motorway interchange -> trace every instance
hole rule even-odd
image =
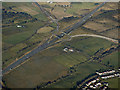
[[[59,33],[61,34],[56,35],[56,37],[51,40],[47,41],[35,49],[33,50],[29,53],[20,58],[7,67],[1,72],[3,75],[9,72],[14,69],[19,65],[24,62],[29,58],[35,54],[53,45],[59,40],[62,38],[66,35],[67,35],[75,29],[81,26],[90,19],[95,12],[105,4],[105,2],[103,3],[87,15],[84,17],[78,22],[73,25],[71,26],[73,27],[68,27],[68,28],[64,30],[66,31]],[[118,42],[117,43],[119,42],[116,40],[114,40],[109,38],[96,35],[77,35],[80,36],[93,36],[103,38],[110,40],[114,42]],[[45,12],[53,21],[54,22],[57,24],[57,31],[59,28],[59,26],[57,21],[53,20],[53,18],[49,14]],[[77,37],[75,36],[70,36],[73,37]],[[40,8],[40,5],[39,6]]]

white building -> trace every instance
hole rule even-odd
[[[75,51],[71,48],[71,49],[68,50],[71,52]]]
[[[21,27],[23,27],[19,25],[15,26],[19,28]]]
[[[64,48],[63,51],[66,52],[68,51],[68,48]]]

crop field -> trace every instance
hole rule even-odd
[[[108,31],[107,31],[103,33],[102,34],[108,37],[114,38],[117,39],[119,38],[119,35],[118,28],[115,28],[115,29]]]
[[[105,31],[105,30],[110,28],[112,26],[109,26],[109,27],[102,24],[95,23],[95,22],[90,21],[88,22],[84,25],[84,27],[97,31],[95,32],[100,32]]]
[[[94,21],[99,22],[105,24],[107,26],[108,25],[109,26],[113,25],[111,26],[118,26],[118,22],[112,20],[107,18],[99,18],[101,19],[97,19]]]
[[[71,16],[71,19],[67,21],[67,20],[62,19],[60,22],[59,20],[60,30],[64,30],[65,28],[70,26],[78,22],[79,22],[80,18],[79,20],[79,17],[75,17],[77,18],[73,17],[73,19]],[[69,22],[68,23],[68,21],[69,21]]]
[[[75,32],[70,33],[71,37],[73,35],[86,34],[93,34],[93,32],[85,30],[83,30],[80,26],[79,28],[74,31]]]
[[[49,32],[53,30],[53,28],[48,26],[49,27],[44,27],[39,29],[38,31],[37,29],[37,33],[45,33]]]
[[[118,9],[118,3],[114,2],[107,2],[109,3],[105,3],[107,4],[102,7],[101,8],[101,9],[108,10],[113,10]]]
[[[55,47],[50,48],[33,56],[29,59],[29,62],[27,62],[20,67],[19,67],[15,70],[4,76],[4,80],[8,83],[7,87],[15,87],[13,86],[20,87],[25,87],[23,86],[30,87],[34,87],[37,85],[39,85],[48,81],[51,81],[56,79],[56,78],[66,74],[69,68],[81,62],[83,62],[85,61],[99,49],[102,48],[106,49],[106,48],[110,47],[112,43],[108,41],[101,39],[97,38],[93,38],[89,37],[88,39],[85,39],[85,37],[76,37],[78,38],[73,38],[71,41],[65,42]],[[81,80],[85,77],[91,73],[96,72],[94,71],[101,68],[101,65],[97,64],[93,64],[91,61],[89,65],[89,63],[84,64],[79,66],[78,71],[78,73],[76,73],[72,76],[64,81],[57,85],[57,83],[56,82],[55,87],[63,87],[64,84],[67,87],[69,87],[75,84],[77,80]],[[65,52],[63,51],[64,47],[68,47],[73,49],[75,51],[73,52]],[[79,51],[78,53],[76,49],[80,50]],[[101,42],[104,42],[104,44],[101,44]],[[83,73],[82,71],[87,71]],[[102,68],[106,68],[104,67],[102,66]],[[14,82],[12,80],[13,78]],[[21,83],[24,82],[26,83]],[[87,68],[86,66],[87,64]],[[88,68],[89,66],[89,70]],[[97,42],[94,42],[95,41]],[[35,78],[32,78],[33,77]],[[70,79],[71,78],[73,79]],[[69,81],[71,82],[68,82]],[[74,83],[71,83],[72,82]],[[65,84],[66,83],[68,84]]]
[[[53,4],[45,3],[38,3],[41,5],[47,10],[57,17],[58,19],[59,20],[63,18],[63,17],[67,17],[76,16],[83,15],[87,13],[91,10],[97,6],[98,5],[96,5],[93,3],[65,3],[67,2],[63,3],[59,2],[60,3],[51,3]],[[67,5],[71,5],[71,7],[67,6],[69,7],[65,7],[63,6],[67,4]],[[53,7],[53,11],[52,9]]]
[[[20,11],[26,12],[32,15],[35,15],[40,13],[36,11],[35,11],[28,7],[24,6],[18,8],[23,9],[21,10]]]

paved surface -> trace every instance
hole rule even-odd
[[[10,71],[14,68],[16,67],[25,61],[26,61],[26,59],[30,58],[30,57],[39,52],[55,44],[56,42],[67,34],[68,34],[74,30],[75,29],[81,26],[88,20],[89,20],[89,17],[90,19],[92,15],[101,7],[105,4],[105,2],[103,3],[91,12],[82,19],[77,23],[72,26],[73,27],[67,28],[66,28],[64,32],[61,33],[51,40],[49,42],[47,41],[35,49],[31,51],[31,52],[24,56],[19,59],[7,67],[2,71],[2,74],[4,74]]]
[[[99,35],[91,34],[82,34],[78,35],[75,35],[70,37],[76,37],[85,36],[96,37],[105,39],[111,41],[115,43],[118,43],[118,40],[107,37]]]
[[[56,23],[57,27],[58,28],[56,28],[58,32],[59,28],[58,20],[53,18],[51,14],[52,13],[50,13],[44,9],[41,5],[36,2],[35,3],[45,15],[49,17],[52,21],[52,22]]]

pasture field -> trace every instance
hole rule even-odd
[[[47,33],[48,32],[44,33],[36,34],[32,36],[27,40],[26,40],[21,43],[19,43],[12,47],[7,49],[8,50],[6,50],[2,52],[3,56],[3,63],[4,61],[3,67],[4,67],[17,58],[21,56],[25,53],[31,50],[37,46],[40,44],[38,43],[44,42],[51,34],[49,32]]]
[[[49,19],[47,18],[46,17],[36,5],[32,2],[3,2],[3,8],[7,8],[9,11],[9,7],[13,7],[12,8],[11,12],[12,11],[25,12],[31,15],[35,18],[36,18],[40,20],[46,21]]]
[[[42,23],[39,21],[37,21],[37,22],[25,24],[21,24],[25,27],[17,28],[16,26],[6,27],[8,28],[3,28],[3,33],[2,31],[3,35],[3,42],[9,43],[14,45],[23,41],[32,36],[32,34],[34,34],[37,30],[38,29],[45,24],[43,23]]]
[[[2,28],[2,46],[3,44],[2,51],[3,49],[2,53],[3,57],[2,56],[3,64],[3,68],[4,68],[9,64],[15,60],[15,59],[20,57],[21,56],[25,53],[36,47],[40,42],[44,40],[49,36],[47,32],[38,35],[37,33],[37,29],[38,30],[42,27],[47,23],[46,20],[48,21],[48,18],[41,12],[39,8],[34,5],[35,4],[30,2],[22,3],[24,2],[19,3],[15,2],[4,2],[3,5],[3,9],[7,10],[7,12],[13,12],[14,14],[18,12],[22,12],[27,14],[21,14],[24,15],[30,14],[32,19],[37,18],[37,20],[25,23],[20,23],[25,20],[28,21],[30,21],[25,18],[22,18],[22,16],[17,17],[13,16],[12,18],[7,17],[5,20],[13,20],[14,18],[14,23],[10,24],[5,24],[6,26]],[[17,27],[17,25],[23,26],[21,27]]]
[[[76,3],[74,2],[73,4],[73,2],[69,4],[67,4],[67,5],[71,5],[71,7],[63,7],[58,5],[66,5],[65,3],[67,2],[64,3],[51,3],[53,4],[45,3],[38,3],[41,5],[48,11],[57,17],[58,20],[62,19],[63,17],[67,17],[76,16],[83,15],[89,12],[91,11],[89,10],[91,10],[97,6],[98,5],[96,5],[93,3]],[[51,9],[54,8],[53,10]]]
[[[7,75],[6,75],[3,77],[7,84],[7,86],[13,88],[11,87],[16,88],[24,88],[24,87],[28,88],[32,88],[36,87],[36,86],[48,81],[51,81],[62,75],[66,74],[66,67],[65,67],[54,61],[51,59],[50,61],[50,57],[44,57],[39,55],[39,57],[35,58],[35,57],[31,60],[20,67],[16,69]]]
[[[78,38],[74,38],[70,41],[61,43],[62,44],[57,45],[54,47],[47,49],[31,57],[28,62],[25,63],[21,66],[12,71],[8,74],[3,77],[8,87],[15,87],[13,86],[20,87],[37,87],[35,86],[40,85],[43,83],[54,80],[59,77],[66,74],[70,67],[71,67],[77,64],[85,61],[97,51],[95,50],[100,50],[98,49],[103,48],[105,49],[111,46],[112,43],[108,41],[101,39],[97,38],[93,38],[89,37],[90,38],[85,39],[85,37],[76,37]],[[50,87],[71,87],[76,84],[76,81],[81,80],[86,77],[90,74],[95,72],[95,70],[98,70],[102,68],[107,68],[99,64],[91,62],[88,63],[85,63],[80,65],[77,69],[77,72],[71,76],[67,78],[63,81],[58,82],[54,85]],[[65,52],[62,50],[66,47],[73,48],[74,52]],[[76,51],[76,49],[79,49],[79,52]],[[103,43],[101,45],[101,42],[105,42]],[[26,83],[21,83],[24,82]],[[14,83],[13,81],[14,79]],[[84,71],[86,72],[83,72]]]
[[[94,62],[86,62],[88,63],[84,63],[78,66],[75,73],[72,74],[68,77],[55,83],[48,86],[47,88],[62,88],[66,87],[67,88],[71,88],[76,85],[76,82],[79,81],[83,80],[84,78],[91,74],[96,72],[96,70],[103,69],[108,69],[108,68],[104,66]]]
[[[109,79],[105,80],[102,81],[107,82],[109,83],[109,88],[113,89],[117,89],[115,90],[119,89],[119,78],[116,77],[116,78]]]
[[[3,63],[4,61],[3,67],[7,65],[14,60],[25,53],[25,52],[30,50],[30,48],[26,50],[25,50],[22,52],[18,54],[17,52],[25,47],[27,47],[32,44],[35,43],[36,40],[35,39],[39,39],[38,38],[34,38],[34,41],[35,42],[30,41],[29,43],[29,38],[31,41],[32,36],[33,38],[32,34],[33,35],[37,32],[37,28],[38,30],[43,24],[44,26],[44,23],[38,22],[33,22],[35,23],[30,23],[22,25],[25,27],[17,28],[16,26],[6,27],[8,28],[3,28],[3,32],[2,32],[3,34],[2,39],[3,45],[2,49],[3,47],[3,53],[2,51],[3,57],[2,56]],[[41,41],[43,40],[41,39],[45,37],[42,37],[44,35],[41,35],[41,38],[39,41]],[[33,25],[32,26],[32,27],[29,26]],[[7,64],[5,65],[5,62]],[[32,46],[31,49],[33,48]]]
[[[84,52],[85,52],[89,55],[93,55],[98,49],[103,48],[105,49],[111,46],[112,42],[110,42],[106,40],[100,38],[88,37],[88,39],[83,39],[81,40],[82,37],[76,37],[78,38],[73,38],[73,40],[68,42],[66,42],[66,44],[70,44],[71,46],[75,46],[74,47],[79,49],[83,51]],[[84,38],[86,38],[85,36]],[[105,43],[102,43],[103,42]]]
[[[66,12],[70,14],[74,15],[78,14],[76,15],[84,14],[90,12],[89,10],[83,10],[86,9],[91,9],[91,10],[96,7],[98,6],[91,2],[90,3],[86,2],[82,3],[83,2],[75,3],[77,2],[73,2],[71,3],[72,7],[70,8],[68,8]]]
[[[112,65],[116,70],[118,67],[118,57],[119,53],[117,51],[113,52],[109,55],[101,59],[102,63],[96,61],[92,61],[91,57],[95,55],[95,53],[101,49],[105,50],[117,44],[107,40],[95,37],[75,37],[70,40],[71,41],[66,41],[63,39],[67,39],[67,34],[62,40],[63,40],[63,42],[55,45],[46,49],[43,51],[36,54],[31,57],[19,67],[15,68],[16,69],[11,70],[11,72],[3,76],[3,80],[4,80],[7,87],[10,88],[35,88],[49,81],[53,81],[63,76],[67,75],[69,76],[61,79],[60,79],[56,82],[48,85],[47,88],[71,88],[77,84],[77,82],[82,80],[88,76],[96,72],[96,70],[108,70],[107,64]],[[3,36],[2,34],[3,42],[3,50],[2,54],[3,64],[3,68],[4,68],[13,61],[44,42],[46,40],[52,35],[52,30],[56,29],[56,24],[49,21],[48,17],[45,16],[35,4],[36,3],[14,3],[6,2],[8,3],[3,3],[3,8],[5,8],[9,11],[16,12],[25,12],[31,15],[33,17],[31,18],[36,18],[37,20],[33,22],[22,23],[20,28],[16,27],[18,22],[22,22],[20,20],[16,21],[11,26],[3,27]],[[112,28],[116,26],[118,26],[118,22],[113,17],[117,14],[115,10],[117,7],[116,8],[116,3],[112,3],[112,4],[109,3],[102,7],[103,11],[100,9],[97,13],[95,17],[95,15],[81,27],[78,28],[74,31],[70,33],[70,35],[87,34],[99,34],[113,38],[118,39],[118,32],[117,28],[111,29]],[[59,32],[56,33],[58,34],[62,32],[65,28],[77,22],[86,14],[98,6],[93,3],[83,3],[79,2],[81,3],[71,3],[71,7],[56,6],[55,7],[56,3],[48,4],[50,3],[38,3],[41,5],[58,19],[59,26]],[[118,86],[116,83],[116,77],[114,80],[112,79],[106,81],[110,82],[110,87],[114,87],[113,88]],[[102,12],[106,11],[104,10],[111,10],[107,14]],[[70,71],[73,66],[75,71],[71,72]],[[65,19],[65,17],[69,17],[72,19]],[[68,48],[66,52],[62,50],[66,49],[64,48]],[[74,51],[70,51],[71,48]],[[109,18],[107,15],[110,14]],[[101,56],[101,52],[96,55],[100,54]],[[54,8],[52,11],[50,9]],[[12,7],[12,9],[9,8]]]
[[[120,53],[117,51],[114,52],[107,56],[102,59],[102,62],[107,65],[111,65],[115,67],[113,68],[116,68],[116,70],[119,66],[119,62],[118,57]]]
[[[50,11],[53,15],[55,15],[55,17],[59,20],[63,18],[64,17],[69,17],[73,15],[69,14],[68,15],[65,11],[64,13],[64,8],[60,7],[55,7],[53,11],[51,11],[52,10],[47,8],[46,10]]]

